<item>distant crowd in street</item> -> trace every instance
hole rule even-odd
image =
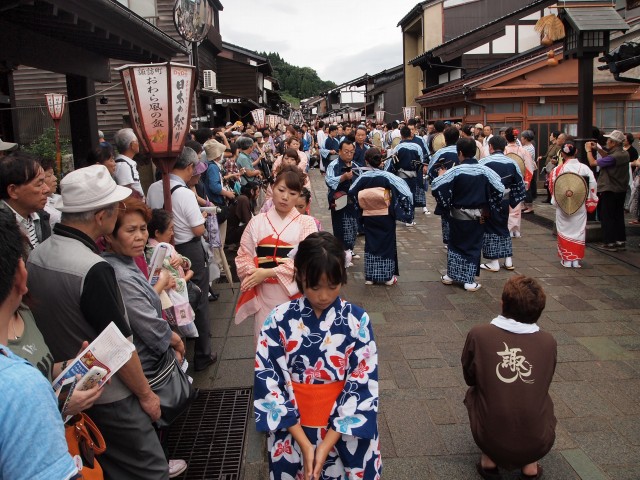
[[[53,159],[36,158],[0,140],[0,387],[5,398],[0,436],[0,478],[82,478],[93,462],[68,453],[62,419],[85,413],[103,434],[108,449],[97,458],[106,478],[174,478],[189,468],[184,459],[169,459],[165,451],[167,429],[190,399],[171,400],[158,379],[173,371],[171,382],[187,378],[185,371],[205,371],[219,358],[212,348],[209,303],[217,300],[216,282],[238,276],[241,287],[234,318],[237,324],[253,316],[256,353],[255,406],[257,429],[268,433],[269,462],[274,478],[379,478],[382,470],[377,423],[378,400],[378,356],[370,319],[365,311],[339,297],[347,272],[363,257],[364,284],[394,286],[398,281],[397,225],[410,229],[417,225],[416,214],[431,215],[427,194],[430,188],[435,201],[433,213],[440,216],[447,269],[440,279],[444,285],[460,284],[468,293],[480,290],[479,273],[515,269],[513,242],[522,236],[521,214],[533,214],[538,178],[556,209],[558,255],[563,268],[580,268],[584,253],[587,216],[594,213],[602,223],[603,251],[625,250],[625,209],[635,212],[630,224],[640,224],[640,171],[633,136],[616,130],[604,136],[595,128],[592,140],[580,144],[565,132],[552,132],[544,156],[533,131],[436,121],[427,124],[416,117],[405,122],[283,125],[259,128],[236,120],[222,127],[194,129],[179,156],[169,165],[167,193],[158,168],[156,182],[144,186],[140,174],[140,141],[130,127],[118,131],[108,143],[102,134],[85,167],[68,173],[59,182]],[[498,465],[522,469],[523,478],[540,478],[542,470],[537,461],[548,453],[555,439],[553,406],[548,391],[556,361],[555,340],[535,325],[545,306],[545,293],[534,279],[513,275],[504,287],[501,316],[469,332],[462,356],[472,434],[483,455],[475,468],[483,478],[496,478]],[[56,398],[49,383],[111,323],[136,347],[131,357],[107,385],[73,392],[67,402]],[[313,216],[323,204],[314,195],[327,195],[332,234]],[[498,338],[504,362],[497,368],[483,348]],[[327,191],[314,192],[308,175],[317,168],[323,176]],[[39,443],[29,462],[21,461],[28,444]],[[519,442],[521,429],[526,428],[529,441]],[[496,419],[520,419],[502,424],[497,432]],[[364,236],[364,248],[358,252],[357,237]],[[163,252],[158,265],[153,263],[158,250]],[[587,162],[577,160],[582,147]]]

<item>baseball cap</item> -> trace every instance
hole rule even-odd
[[[618,130],[614,130],[608,135],[604,135],[604,137],[609,138],[619,143],[624,143],[625,137],[624,133]]]

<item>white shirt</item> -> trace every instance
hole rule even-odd
[[[325,130],[318,130],[316,134],[316,137],[318,148],[324,148],[324,146],[327,136],[324,131]]]
[[[49,223],[52,228],[56,223],[60,223],[61,219],[61,212],[55,208],[55,204],[57,200],[60,196],[59,194],[53,194],[47,198],[47,203],[43,209],[50,214]]]
[[[144,193],[140,181],[136,162],[128,157],[121,154],[116,159],[116,165],[115,180],[118,185],[130,187],[135,191],[144,199]]]
[[[180,245],[189,241],[195,237],[191,229],[204,224],[205,220],[198,205],[196,197],[192,191],[186,187],[186,183],[178,176],[170,174],[170,187],[172,188],[177,185],[181,185],[185,188],[177,188],[172,195],[172,208],[174,224],[174,237],[176,245]],[[161,180],[152,184],[149,188],[146,201],[151,209],[163,208],[164,204],[164,196],[162,182]]]

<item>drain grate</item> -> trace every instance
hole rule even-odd
[[[178,478],[185,480],[239,480],[247,424],[251,399],[251,388],[243,389],[228,389],[200,390],[198,397],[189,408],[170,428],[167,440],[167,448],[170,458],[183,459],[189,464],[186,472]]]

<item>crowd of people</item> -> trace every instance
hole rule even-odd
[[[537,177],[545,178],[549,202],[557,203],[558,254],[564,267],[579,268],[584,252],[586,217],[597,209],[604,233],[603,249],[615,251],[626,248],[624,209],[640,201],[630,175],[638,162],[632,138],[616,130],[584,145],[588,166],[577,160],[578,146],[571,136],[553,131],[545,158],[537,154],[534,132],[505,126],[494,136],[491,125],[467,125],[411,120],[387,124],[284,126],[259,129],[239,121],[217,128],[195,129],[168,172],[170,192],[165,192],[159,170],[155,182],[144,186],[139,169],[140,143],[132,129],[124,127],[87,157],[87,166],[66,174],[59,183],[52,161],[27,154],[10,143],[0,154],[0,216],[2,287],[0,294],[0,381],[12,394],[6,408],[17,412],[46,439],[28,470],[11,458],[19,444],[7,447],[6,433],[25,428],[18,420],[4,425],[0,441],[0,478],[81,478],[82,472],[67,453],[62,418],[85,412],[103,433],[108,449],[98,458],[106,478],[174,478],[186,470],[186,461],[166,457],[166,406],[149,383],[173,361],[187,370],[187,350],[191,349],[194,371],[204,371],[218,360],[212,348],[209,303],[218,299],[214,281],[230,274],[226,255],[234,259],[241,292],[236,305],[235,323],[253,317],[256,354],[255,404],[257,428],[268,433],[270,467],[275,479],[288,475],[321,478],[379,478],[382,469],[376,417],[378,406],[377,349],[367,313],[339,297],[347,272],[362,256],[356,252],[357,235],[364,235],[364,283],[394,286],[399,276],[396,224],[409,228],[416,226],[416,212],[430,215],[426,193],[431,189],[441,221],[447,265],[442,284],[461,284],[467,292],[478,291],[480,271],[514,270],[513,240],[522,236],[521,215],[533,213]],[[553,445],[555,420],[548,390],[555,366],[555,341],[535,325],[544,307],[544,292],[534,280],[515,275],[504,286],[502,316],[469,332],[462,359],[465,378],[470,388],[466,398],[473,436],[483,453],[476,470],[485,478],[492,478],[498,465],[520,467],[525,478],[539,478],[542,472],[537,462]],[[107,385],[74,392],[70,400],[59,406],[48,383],[111,323],[136,347],[131,357]],[[541,422],[530,429],[531,442],[514,447],[517,431],[494,436],[487,427],[497,415],[520,416],[519,408],[544,408]],[[526,351],[528,368],[518,369],[519,382],[488,374],[482,346],[498,338],[506,356]],[[324,177],[333,233],[325,232],[313,212],[319,208],[308,175],[316,167]],[[149,264],[160,245],[169,245],[161,274],[152,285]],[[569,212],[562,200],[578,194],[582,184],[585,198]],[[188,328],[171,320],[172,310],[193,318]],[[533,388],[528,379],[533,363],[542,376]],[[507,405],[514,394],[523,397],[517,409]],[[487,384],[497,394],[485,397]],[[168,193],[172,211],[164,207]]]

